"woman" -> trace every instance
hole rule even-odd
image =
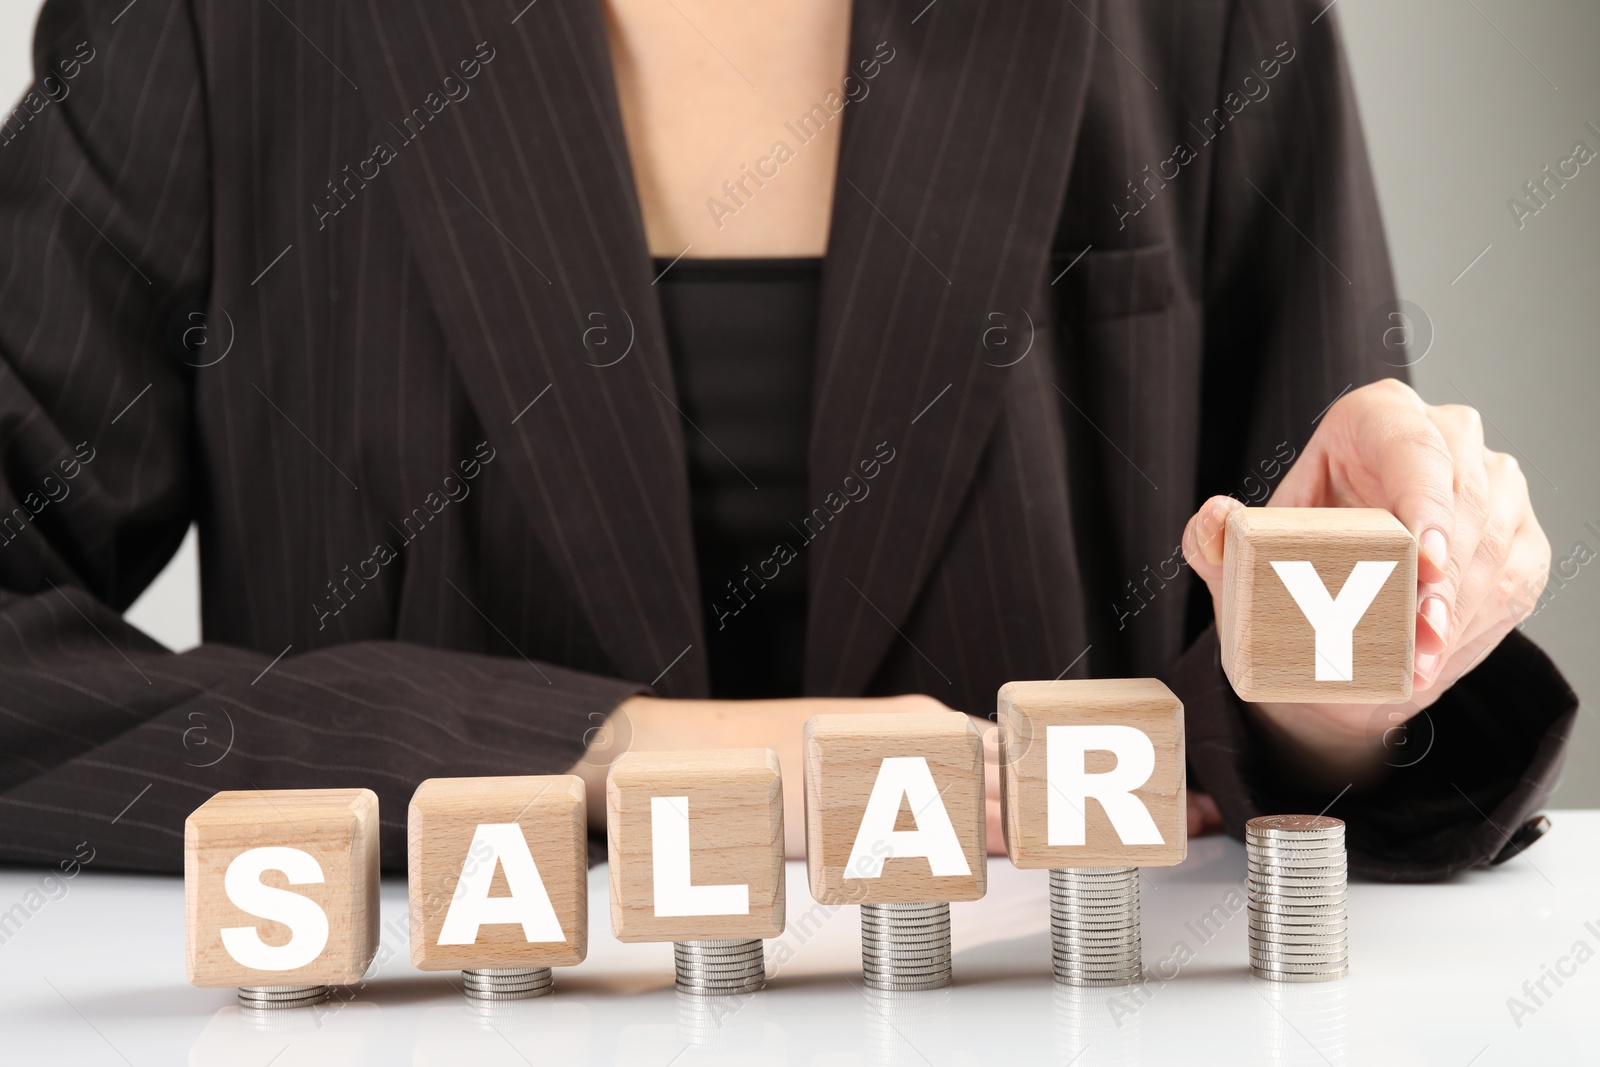
[[[1549,553],[1514,462],[1485,448],[1475,412],[1429,406],[1394,377],[1406,354],[1389,344],[1393,293],[1368,168],[1332,23],[1311,3],[996,4],[595,2],[285,5],[50,0],[39,25],[38,70],[90,40],[97,56],[0,153],[0,339],[7,543],[0,548],[1,852],[34,863],[93,838],[103,865],[176,870],[184,815],[216,789],[370,785],[382,796],[384,864],[404,865],[404,801],[421,778],[446,774],[581,773],[595,791],[619,749],[770,744],[787,769],[791,850],[799,846],[797,741],[810,714],[940,706],[985,716],[1009,678],[1160,675],[1186,703],[1195,832],[1270,810],[1333,809],[1349,821],[1353,866],[1390,878],[1436,877],[1495,856],[1552,785],[1576,701],[1545,657],[1512,630],[1541,589]],[[1406,707],[1242,705],[1219,672],[1212,616],[1228,493],[1258,502],[1387,507],[1419,538],[1416,696]],[[117,616],[159,570],[192,520],[201,528],[205,644],[173,656]],[[1398,757],[1381,742],[1406,721],[1431,730],[1426,758]]]

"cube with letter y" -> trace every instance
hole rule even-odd
[[[1009,682],[998,693],[998,719],[1001,733],[1002,821],[1008,853],[1016,867],[1025,869],[1160,866],[1180,863],[1186,855],[1185,753],[1182,703],[1157,679],[1092,679]]]
[[[622,942],[638,942],[760,939],[781,936],[785,921],[782,784],[777,756],[769,749],[731,749],[727,750],[628,752],[614,761],[606,783],[612,930]]]
[[[1235,509],[1226,522],[1222,616],[1218,621],[1222,665],[1236,693],[1246,701],[1381,703],[1410,699],[1412,689],[1417,577],[1416,543],[1407,529],[1386,510],[1366,509],[1268,507]]]
[[[978,900],[987,890],[984,769],[981,736],[964,713],[936,711],[816,716],[806,724],[804,740],[807,858],[810,891],[823,904],[925,903]]]
[[[419,785],[408,807],[408,850],[411,956],[421,970],[526,968],[576,965],[585,958],[587,946],[587,808],[583,780],[573,775],[433,778]]]
[[[377,949],[379,910],[378,797],[368,789],[220,791],[188,816],[185,827],[186,970],[190,983],[203,988],[355,983],[363,976]]]

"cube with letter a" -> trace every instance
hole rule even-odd
[[[804,742],[807,860],[810,892],[822,904],[932,903],[977,900],[986,893],[986,834],[984,768],[981,737],[965,713],[937,711],[816,716],[806,724]]]
[[[1246,701],[1384,703],[1409,699],[1412,689],[1417,577],[1416,543],[1405,527],[1386,510],[1301,508],[1238,508],[1226,521],[1222,615],[1218,623],[1222,665],[1236,693]]]
[[[527,968],[575,965],[585,959],[587,946],[587,803],[582,779],[572,775],[549,776],[438,778],[422,781],[408,805],[408,854],[411,956],[419,970]]]
[[[612,928],[622,942],[745,940],[779,937],[785,926],[784,840],[781,772],[776,754],[767,749],[626,752],[613,763],[606,785]]]
[[[220,791],[188,816],[185,826],[186,969],[189,982],[202,988],[350,984],[361,979],[377,950],[379,914],[378,797],[368,789]]]
[[[1094,679],[1009,682],[998,691],[998,718],[1001,734],[1002,820],[1008,855],[1022,869],[1165,866],[1181,862],[1187,853],[1183,705],[1169,689],[1156,679]]]

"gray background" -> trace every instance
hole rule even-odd
[[[1330,14],[1344,27],[1402,297],[1423,309],[1418,336],[1432,328],[1432,345],[1414,369],[1416,385],[1429,402],[1470,402],[1484,414],[1490,446],[1518,456],[1558,563],[1581,542],[1598,557],[1557,588],[1555,577],[1527,631],[1553,655],[1586,703],[1554,805],[1600,808],[1600,723],[1588,704],[1600,690],[1600,433],[1600,363],[1594,356],[1600,334],[1600,158],[1587,166],[1519,229],[1506,203],[1542,170],[1569,157],[1578,139],[1600,152],[1600,102],[1600,5],[1591,0],[1334,0]],[[196,545],[192,533],[172,563],[127,615],[134,623],[177,650],[199,642]],[[0,0],[0,99],[15,100],[30,82],[29,48],[39,0]]]

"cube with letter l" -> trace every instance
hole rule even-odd
[[[1157,679],[1010,681],[999,690],[1003,826],[1008,855],[1022,869],[1163,866],[1182,862],[1187,846],[1183,704]]]
[[[767,748],[687,751],[627,752],[615,760],[607,779],[607,822],[613,933],[623,942],[757,939],[781,936],[785,922],[782,783],[777,755]]]

